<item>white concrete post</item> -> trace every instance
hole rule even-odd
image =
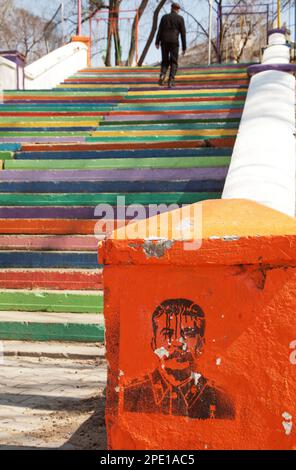
[[[295,79],[292,74],[277,70],[266,70],[252,77],[234,150],[222,198],[227,199],[249,199],[265,205],[291,216],[295,216],[295,125]],[[265,57],[266,63],[274,64],[274,59],[283,60],[277,63],[286,64],[286,56],[287,46],[279,43],[275,45],[274,40],[284,40],[278,36],[271,38],[272,45],[267,49]]]

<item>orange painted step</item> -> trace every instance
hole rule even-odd
[[[0,219],[0,234],[55,234],[68,235],[73,234],[88,235],[94,233],[94,229],[97,222],[96,220],[82,220],[60,219]]]
[[[228,138],[221,138],[205,140],[187,141],[165,142],[135,143],[112,143],[108,144],[104,143],[93,143],[71,144],[24,144],[22,147],[22,151],[48,151],[46,152],[55,151],[62,151],[66,149],[69,151],[81,151],[104,150],[113,150],[136,149],[134,150],[149,149],[186,148],[208,147],[223,148],[232,147],[235,142],[235,138],[232,137]]]
[[[121,220],[104,220],[100,223],[98,219],[16,219],[0,219],[0,234],[31,235],[35,234],[40,235],[94,235],[97,223],[98,225],[98,229],[101,233],[106,229],[107,223],[110,228],[112,222],[114,229],[119,228],[130,222],[129,220],[125,221]],[[103,237],[103,235],[97,235],[96,238],[100,241]]]
[[[38,288],[56,290],[101,290],[103,286],[102,281],[102,271],[100,270],[87,272],[89,271],[49,270],[16,270],[12,269],[10,270],[0,271],[0,289],[34,289]]]

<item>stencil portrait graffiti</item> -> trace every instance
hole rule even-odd
[[[151,343],[152,349],[159,359],[159,366],[154,370],[142,378],[134,380],[126,385],[123,392],[123,404],[124,410],[129,412],[156,413],[178,416],[186,416],[193,419],[234,419],[235,414],[232,400],[225,392],[217,387],[195,369],[204,348],[206,323],[205,315],[200,306],[190,300],[184,299],[171,299],[163,302],[157,307],[152,316],[152,327],[153,335]]]

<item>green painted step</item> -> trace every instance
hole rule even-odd
[[[54,169],[59,170],[102,169],[122,169],[145,168],[191,168],[204,167],[227,166],[230,164],[231,157],[194,157],[154,158],[139,158],[97,159],[82,159],[72,160],[66,159],[62,160],[9,160],[4,162],[4,166],[6,170],[11,170],[15,169],[24,170],[45,170]]]
[[[57,323],[44,323],[4,322],[0,322],[0,340],[7,340],[38,341],[60,341],[95,342],[104,342],[104,326],[95,324],[83,324],[67,323],[63,324]]]
[[[0,291],[0,311],[16,311],[39,312],[49,312],[64,313],[68,312],[73,313],[101,313],[103,310],[103,296],[98,293],[82,292],[60,292],[36,291],[8,290]]]
[[[14,155],[14,153],[13,152],[1,151],[0,152],[0,160],[8,160],[13,159]]]
[[[51,194],[38,193],[32,194],[24,193],[0,194],[0,205],[7,206],[94,206],[101,204],[117,205],[117,197],[125,197],[126,205],[133,204],[141,204],[145,205],[154,204],[159,204],[163,203],[168,204],[176,203],[183,204],[189,204],[208,199],[220,199],[221,194],[217,192],[201,192],[197,193],[185,192],[178,192],[174,193],[129,193],[125,194],[121,193],[103,193],[97,194],[91,193],[87,194],[83,193],[79,194],[75,193]],[[0,297],[0,305],[1,303],[1,295]]]
[[[241,118],[222,117],[224,118],[203,118],[201,113],[200,117],[192,119],[157,119],[157,121],[153,120],[154,119],[148,120],[141,120],[121,121],[118,117],[114,116],[114,121],[103,121],[105,120],[100,121],[100,127],[104,127],[108,126],[111,127],[116,126],[120,123],[121,126],[139,125],[160,124],[158,125],[165,124],[184,124],[189,123],[187,124],[193,123],[191,124],[198,123],[229,123],[231,122],[239,124]]]

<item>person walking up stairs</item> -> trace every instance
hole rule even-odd
[[[161,71],[159,79],[159,85],[163,86],[168,69],[170,68],[168,87],[171,88],[175,85],[175,77],[178,69],[179,47],[179,35],[181,35],[183,55],[185,55],[187,46],[186,43],[186,31],[184,19],[179,13],[181,8],[179,4],[172,2],[171,13],[163,16],[161,20],[156,40],[156,48],[159,49],[161,43],[162,60],[161,67]]]

